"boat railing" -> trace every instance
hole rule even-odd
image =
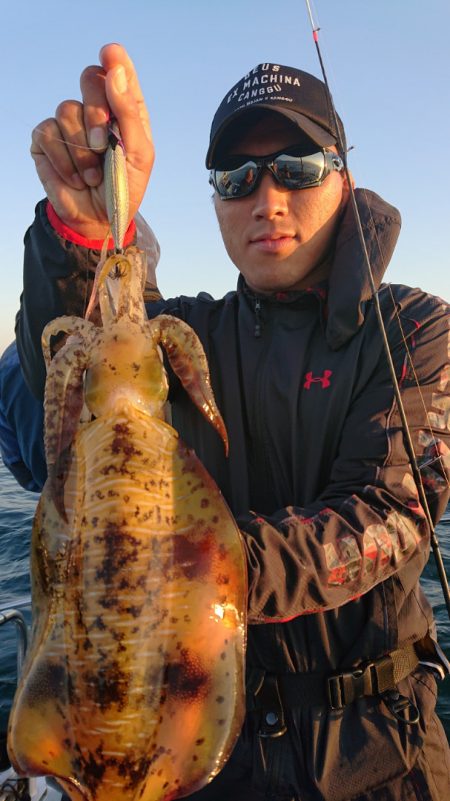
[[[17,646],[16,650],[17,658],[17,675],[19,676],[21,672],[28,644],[28,628],[23,614],[17,609],[8,609],[4,610],[0,610],[0,626],[12,621],[16,625],[17,637]]]

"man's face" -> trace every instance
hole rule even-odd
[[[223,201],[215,194],[214,201],[220,229],[227,252],[252,289],[264,293],[306,288],[327,275],[328,270],[327,257],[333,243],[340,213],[348,198],[347,182],[342,173],[331,172],[320,187],[289,191],[277,183],[268,170],[264,170],[255,190],[243,198]],[[226,151],[230,155],[242,155],[265,156],[299,143],[300,132],[285,118],[278,114],[268,112],[265,117],[257,122],[236,138]]]

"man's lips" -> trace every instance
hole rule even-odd
[[[295,236],[290,234],[284,233],[279,234],[264,234],[253,237],[250,241],[250,245],[258,250],[269,253],[279,253],[287,248],[291,247],[295,240]]]

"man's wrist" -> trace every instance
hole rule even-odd
[[[103,246],[105,238],[110,231],[109,226],[83,226],[82,230],[76,231],[65,223],[57,214],[50,201],[47,201],[46,207],[46,211],[49,222],[56,233],[66,240],[78,245],[92,249],[101,250]],[[130,223],[124,238],[124,246],[131,244],[137,230],[133,219]],[[111,237],[108,243],[108,249],[113,249],[114,243]]]

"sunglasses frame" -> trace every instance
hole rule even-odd
[[[257,187],[263,173],[263,169],[267,168],[276,181],[288,191],[299,191],[320,186],[332,171],[342,172],[344,168],[344,162],[338,154],[333,151],[322,148],[314,153],[300,155],[290,152],[296,148],[285,148],[277,152],[263,157],[243,156],[245,160],[232,169],[225,169],[214,168],[210,170],[209,182],[214,188],[221,200],[238,200],[251,194]],[[287,186],[284,180],[274,171],[274,165],[277,159],[283,156],[303,161],[316,156],[323,154],[324,160],[323,169],[318,179],[306,185],[297,187]],[[257,170],[254,182],[247,190],[237,195],[222,195],[218,187],[219,183],[216,178],[216,173],[232,172],[238,169],[242,169],[247,164]]]

